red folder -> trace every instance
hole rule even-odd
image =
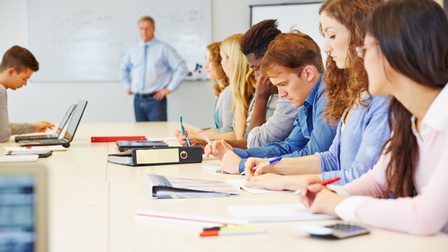
[[[145,136],[92,136],[91,138],[91,142],[116,142],[120,140],[130,141],[137,140],[147,140]]]

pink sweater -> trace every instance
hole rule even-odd
[[[443,232],[448,233],[448,109],[448,88],[444,88],[433,103],[424,117],[420,134],[413,127],[414,135],[416,135],[419,149],[419,158],[415,172],[414,185],[418,195],[412,198],[406,197],[395,199],[381,199],[386,186],[385,172],[390,156],[386,155],[381,156],[374,168],[358,179],[342,187],[342,189],[352,195],[362,195],[347,198],[336,207],[336,213],[343,219],[349,221],[359,221],[372,226],[420,235],[428,235]]]

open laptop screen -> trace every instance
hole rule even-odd
[[[46,223],[46,214],[45,175],[42,167],[19,167],[13,166],[11,167],[0,167],[0,252],[13,251],[45,251],[47,242]]]
[[[85,109],[87,105],[87,101],[83,100],[80,100],[76,106],[76,107],[71,118],[70,122],[64,135],[64,139],[68,140],[69,142],[72,140],[83,115]]]
[[[55,133],[56,137],[60,137],[59,136],[66,124],[68,122],[71,115],[73,111],[76,106],[75,104],[71,104],[69,108],[64,115],[63,119],[62,120],[58,126],[58,128]]]

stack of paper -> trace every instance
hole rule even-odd
[[[181,198],[215,197],[225,197],[235,195],[239,195],[238,191],[229,185],[223,182],[217,181],[201,180],[184,178],[170,177],[153,174],[146,174],[146,179],[152,192],[152,196],[160,199]]]

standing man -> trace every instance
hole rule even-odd
[[[34,124],[28,123],[9,123],[9,120],[7,104],[7,94],[6,89],[10,89],[15,90],[26,85],[28,80],[34,72],[39,70],[39,64],[32,53],[25,48],[18,46],[13,46],[5,52],[5,53],[0,64],[0,142],[7,142],[12,134],[17,134],[37,132],[44,132],[48,129],[53,129],[54,125],[52,123],[45,121],[41,121]]]
[[[120,80],[126,89],[128,94],[134,94],[134,108],[136,121],[167,121],[167,95],[179,87],[186,77],[188,72],[185,60],[181,58],[171,46],[158,40],[154,37],[155,27],[155,22],[153,18],[148,16],[144,16],[138,20],[139,33],[142,40],[138,43],[131,46],[126,53],[120,67]]]

